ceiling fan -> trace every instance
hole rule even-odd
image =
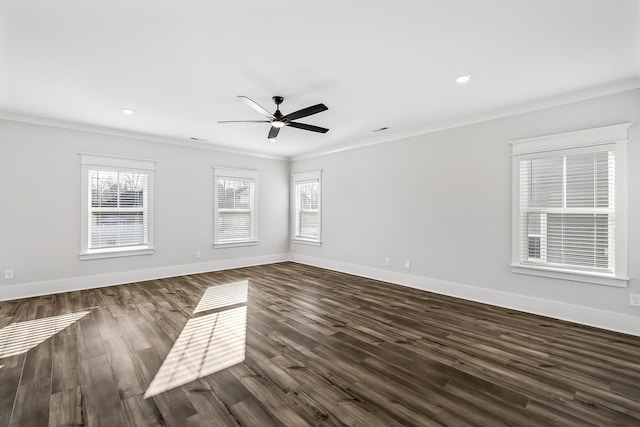
[[[268,111],[257,103],[246,96],[237,96],[248,105],[253,108],[269,120],[252,120],[230,121],[218,121],[218,123],[270,123],[271,127],[267,137],[271,141],[275,141],[279,132],[282,127],[288,126],[304,130],[322,133],[326,133],[329,129],[307,124],[295,122],[294,120],[322,112],[328,110],[328,107],[321,103],[284,115],[280,112],[279,107],[284,100],[283,96],[273,96],[272,98],[276,106],[276,110],[273,114]]]

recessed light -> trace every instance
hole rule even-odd
[[[136,112],[134,110],[128,109],[126,109],[126,108],[121,111],[126,115],[132,115]]]
[[[456,83],[461,84],[465,83],[469,81],[471,77],[471,74],[464,74],[466,75],[461,75],[456,78]]]

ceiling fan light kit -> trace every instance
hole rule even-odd
[[[308,107],[302,109],[286,115],[282,114],[279,109],[280,104],[285,100],[282,96],[272,96],[273,101],[276,105],[276,111],[271,113],[254,101],[245,96],[237,96],[248,105],[267,118],[269,120],[252,120],[230,121],[218,121],[218,123],[270,123],[271,127],[267,137],[269,141],[275,142],[280,129],[286,126],[313,132],[326,133],[329,129],[303,123],[294,122],[294,120],[322,112],[328,110],[327,106],[321,103]]]

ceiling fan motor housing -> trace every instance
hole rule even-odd
[[[276,110],[273,114],[274,118],[275,116],[276,121],[280,121],[280,120],[283,116],[279,109],[279,105],[285,100],[282,96],[273,96],[272,99],[276,105]]]
[[[271,123],[271,127],[268,136],[268,140],[275,141],[280,129],[286,126],[319,133],[327,133],[329,129],[294,121],[294,120],[319,113],[329,109],[323,104],[318,104],[295,111],[286,115],[282,114],[279,109],[279,105],[284,102],[284,97],[280,96],[273,96],[272,99],[276,106],[276,110],[273,114],[246,96],[237,96],[242,100],[265,117],[268,120],[230,121],[219,121],[219,123],[246,122]]]

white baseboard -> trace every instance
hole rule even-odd
[[[300,263],[383,281],[450,296],[545,316],[609,330],[640,336],[640,320],[636,317],[613,312],[510,293],[402,273],[360,265],[291,253],[293,254],[278,254],[181,265],[63,279],[0,286],[0,301],[54,294],[164,278],[281,262],[289,260]]]
[[[582,306],[575,305],[510,293],[418,276],[327,259],[291,253],[289,258],[291,261],[378,280],[464,299],[549,317],[604,329],[640,336],[640,319],[633,316]]]
[[[0,287],[0,301],[47,295],[65,292],[89,289],[149,280],[237,268],[287,261],[290,254],[275,254],[262,256],[196,263],[148,269],[78,277],[47,281],[26,283],[11,285],[4,285]]]

